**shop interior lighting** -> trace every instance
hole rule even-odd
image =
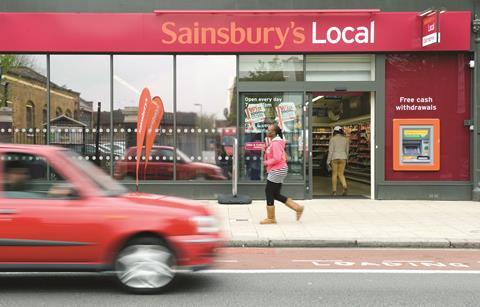
[[[321,96],[317,96],[311,100],[313,101],[311,102],[315,102],[320,99],[324,98],[324,96],[322,95]]]

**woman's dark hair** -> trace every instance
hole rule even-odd
[[[276,134],[277,135],[281,138],[283,139],[283,134],[282,130],[277,123],[272,124],[274,125],[274,130]]]

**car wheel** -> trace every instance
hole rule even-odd
[[[141,238],[128,243],[119,253],[115,262],[115,275],[118,281],[124,289],[130,292],[140,294],[147,294],[158,293],[167,289],[175,277],[176,266],[175,268],[176,261],[175,256],[171,250],[166,246],[162,240],[155,238]]]

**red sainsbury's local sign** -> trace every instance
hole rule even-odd
[[[0,38],[0,52],[113,52],[118,53],[141,52],[149,53],[164,52],[206,52],[215,53],[230,52],[234,53],[251,52],[376,52],[401,51],[464,51],[470,49],[470,32],[471,12],[445,12],[441,17],[442,42],[422,48],[422,18],[415,12],[329,12],[279,11],[241,12],[229,11],[224,13],[220,11],[174,12],[165,11],[160,14],[148,13],[0,13],[0,27],[2,31]]]

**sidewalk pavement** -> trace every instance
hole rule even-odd
[[[296,222],[294,212],[281,203],[276,203],[276,213],[277,225],[260,225],[259,221],[266,217],[265,201],[255,201],[250,205],[220,205],[215,201],[205,201],[220,218],[226,240],[225,245],[232,247],[349,247],[434,248],[480,248],[480,203],[460,201],[383,201],[341,198],[333,199],[321,199],[297,201],[306,208],[300,222]]]

